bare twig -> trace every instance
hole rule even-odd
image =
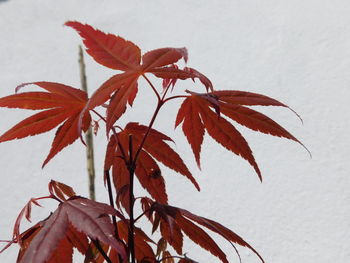
[[[85,136],[86,145],[87,163],[87,167],[89,182],[89,196],[91,200],[95,200],[95,175],[94,156],[93,141],[92,130],[90,126]],[[82,89],[87,93],[88,92],[87,87],[87,79],[86,75],[84,59],[83,50],[81,46],[79,46],[79,58],[80,76]]]

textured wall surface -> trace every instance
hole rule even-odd
[[[237,89],[265,94],[288,104],[303,117],[304,125],[289,110],[278,108],[261,110],[279,122],[306,145],[313,154],[312,160],[300,145],[286,140],[252,132],[242,127],[238,127],[247,137],[264,176],[264,183],[260,183],[252,168],[246,162],[220,147],[207,137],[202,152],[202,172],[196,168],[192,154],[180,130],[173,130],[174,110],[178,107],[177,103],[169,104],[156,123],[157,128],[170,134],[177,142],[176,146],[202,187],[200,194],[179,175],[165,171],[171,204],[183,207],[221,222],[241,235],[257,249],[269,263],[309,263],[350,262],[350,182],[349,141],[350,57],[350,2],[337,0],[281,1],[273,0],[167,1],[43,0],[8,0],[0,3],[0,97],[11,94],[17,85],[24,82],[44,80],[60,82],[79,87],[79,74],[77,60],[77,47],[81,42],[76,33],[62,26],[66,20],[76,20],[89,23],[100,29],[120,35],[135,42],[145,51],[160,47],[187,47],[189,51],[189,65],[201,71],[211,79],[216,89]],[[87,195],[84,147],[78,142],[58,155],[42,171],[41,164],[48,152],[54,132],[19,141],[0,144],[0,208],[0,239],[10,238],[13,223],[19,211],[30,197],[41,196],[47,193],[47,184],[51,178],[70,184],[82,195]],[[153,106],[146,110],[141,107],[154,99],[142,81],[140,89],[144,96],[138,99],[129,115],[135,122],[148,123]],[[90,90],[95,90],[111,73],[87,57],[88,79]],[[105,140],[103,132],[96,138],[98,177],[98,200],[107,201],[101,173]],[[31,112],[1,109],[0,128],[1,134]],[[195,250],[192,242],[186,242],[188,255],[202,262],[218,262],[206,252]],[[34,208],[34,220],[45,218],[55,203],[42,202],[45,208]],[[16,245],[0,256],[0,262],[14,262],[17,250]],[[246,249],[239,248],[244,263],[255,263],[260,261]],[[220,240],[231,262],[239,262],[231,246]],[[193,88],[189,80],[177,87]]]

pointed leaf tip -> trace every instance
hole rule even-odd
[[[81,37],[83,38],[83,42],[86,48],[87,53],[92,56],[95,61],[105,66],[113,69],[126,71],[135,69],[139,66],[141,59],[141,53],[140,48],[130,41],[128,41],[121,37],[112,34],[108,34],[101,31],[92,27],[92,26],[75,21],[69,21],[64,24],[76,30]]]

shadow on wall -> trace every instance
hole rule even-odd
[[[0,0],[0,3],[7,1],[8,0]]]

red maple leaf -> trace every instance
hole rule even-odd
[[[193,241],[203,248],[207,250],[212,254],[220,259],[223,263],[228,263],[225,253],[221,249],[209,235],[201,228],[196,224],[198,224],[220,235],[231,243],[235,243],[248,248],[254,252],[263,263],[264,261],[257,251],[252,247],[238,235],[232,231],[218,223],[212,220],[202,217],[193,214],[187,210],[164,204],[161,204],[154,202],[148,198],[143,198],[142,202],[148,204],[147,212],[147,214],[154,226],[158,227],[158,220],[152,220],[156,217],[160,217],[161,234],[164,239],[168,241],[171,246],[180,254],[182,254],[182,232]]]
[[[188,91],[191,95],[186,98],[179,109],[175,123],[175,127],[182,123],[182,129],[191,147],[198,165],[200,168],[200,157],[201,147],[205,131],[215,140],[220,144],[229,150],[247,160],[254,168],[260,179],[262,181],[261,173],[250,148],[244,137],[241,134],[231,123],[221,116],[223,114],[240,124],[253,130],[276,136],[282,137],[296,141],[300,143],[297,139],[286,130],[274,121],[265,115],[254,110],[241,105],[249,105],[278,106],[287,107],[287,106],[271,98],[259,94],[239,91],[214,91],[209,93],[201,94]]]
[[[72,252],[71,245],[72,243],[81,250],[87,248],[81,243],[84,239],[78,236],[75,232],[83,233],[85,237],[99,241],[110,246],[117,251],[126,263],[126,252],[123,245],[114,236],[114,228],[109,215],[120,216],[118,212],[108,205],[80,197],[74,197],[62,203],[61,203],[57,209],[49,218],[42,222],[40,230],[35,234],[23,255],[20,262],[23,263],[29,263],[34,262],[38,263],[51,262],[58,262],[63,259],[61,253],[64,254],[65,259],[71,258]]]
[[[169,137],[154,129],[150,129],[147,138],[144,143],[136,162],[135,174],[141,184],[151,195],[154,199],[161,203],[167,203],[167,197],[164,180],[157,162],[159,162],[171,169],[187,177],[196,187],[199,191],[199,186],[179,155],[165,142],[172,141]],[[120,196],[119,200],[127,210],[128,208],[128,197],[129,173],[124,159],[129,159],[129,136],[132,136],[133,154],[133,158],[141,144],[142,140],[146,133],[148,128],[137,123],[128,123],[124,130],[112,136],[107,147],[105,162],[105,170],[109,170],[112,165],[113,177],[113,181]]]
[[[16,91],[24,86],[32,84],[38,86],[48,92],[24,92],[0,98],[0,107],[17,108],[35,110],[44,110],[25,119],[0,136],[0,142],[10,141],[8,140],[18,139],[43,133],[51,130],[61,124],[57,130],[50,151],[43,164],[44,166],[59,152],[65,147],[72,143],[79,137],[78,128],[79,117],[87,102],[87,94],[83,91],[72,87],[57,83],[49,82],[36,82],[32,83],[26,83],[19,86]],[[87,112],[83,114],[82,123],[82,130],[85,131],[89,128],[91,120],[90,114]]]
[[[152,50],[141,56],[141,52],[139,47],[130,41],[128,41],[121,37],[112,34],[108,34],[94,28],[89,25],[74,21],[69,21],[64,24],[76,30],[82,38],[88,54],[92,56],[95,61],[103,65],[112,69],[124,71],[125,72],[114,75],[97,89],[91,97],[82,113],[103,104],[109,99],[110,100],[107,112],[107,131],[109,131],[116,120],[120,118],[125,111],[127,104],[132,105],[138,90],[137,80],[141,76],[145,77],[145,73],[151,73],[157,77],[165,79],[176,79],[199,78],[208,88],[212,88],[211,82],[204,75],[193,69],[185,68],[183,70],[168,66],[178,62],[182,57],[187,63],[188,55],[186,48],[163,48]]]

